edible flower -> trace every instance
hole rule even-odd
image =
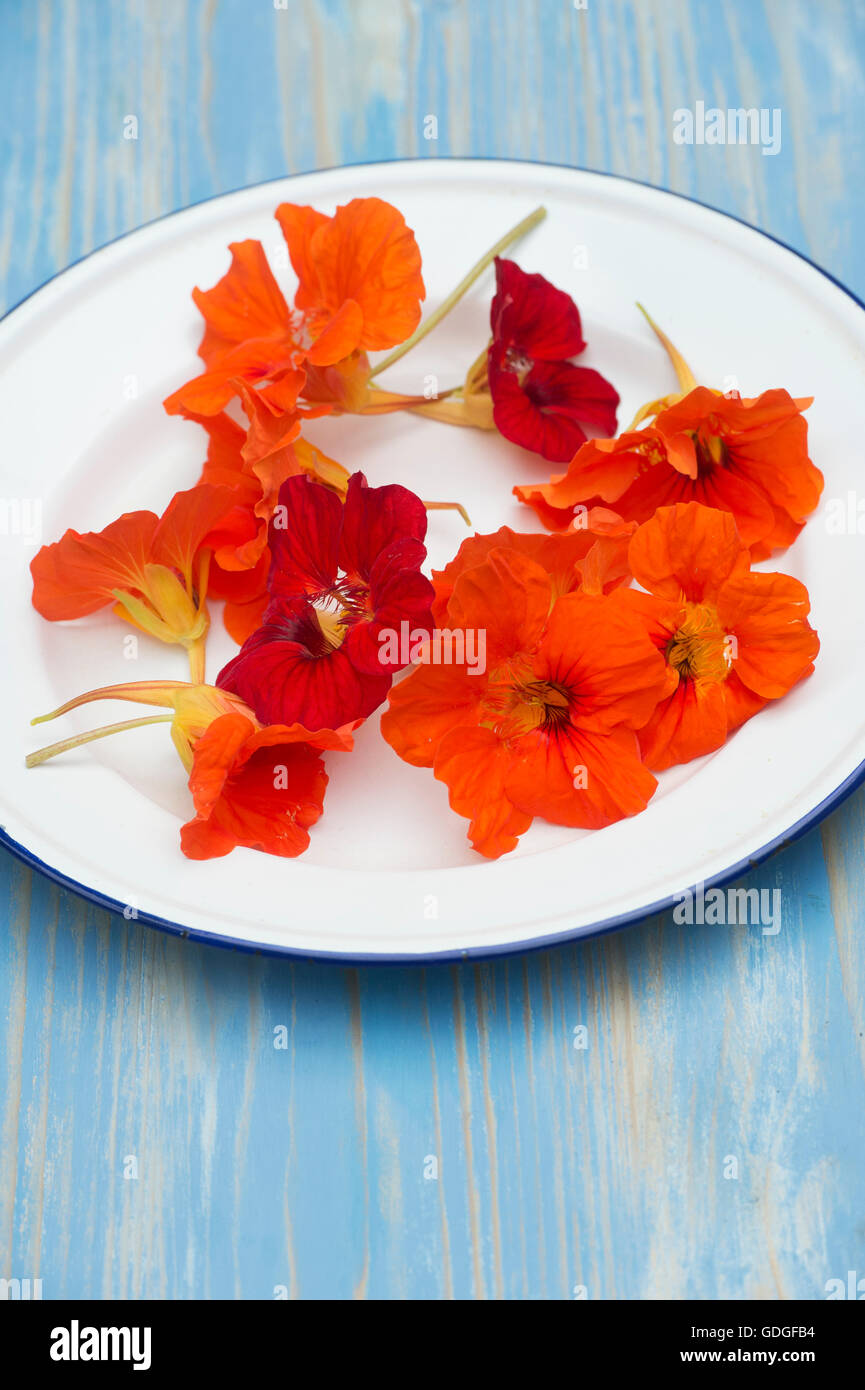
[[[751,572],[749,553],[730,514],[693,502],[664,508],[637,530],[629,546],[630,566],[638,583],[648,592],[620,590],[613,600],[642,617],[645,629],[667,664],[667,685],[662,700],[638,735],[645,763],[655,772],[719,749],[729,734],[770,702],[780,698],[813,670],[820,643],[808,620],[810,605],[806,587],[790,575]]]
[[[420,414],[452,423],[498,430],[505,438],[554,462],[567,462],[588,437],[583,425],[609,436],[615,431],[619,396],[611,384],[595,369],[575,365],[572,359],[586,350],[579,311],[572,298],[539,274],[527,274],[512,260],[495,258],[496,290],[490,309],[492,341],[469,370],[462,390],[418,408]]]
[[[258,240],[232,243],[230,269],[211,290],[192,292],[206,325],[199,349],[206,370],[170,395],[164,403],[168,413],[218,414],[240,390],[239,382],[257,390],[273,409],[292,415],[317,415],[336,410],[364,412],[399,408],[416,399],[369,389],[368,351],[391,348],[410,336],[419,322],[425,292],[418,245],[401,212],[386,202],[375,197],[353,199],[330,217],[309,207],[285,203],[275,210],[298,281],[294,311],[289,307]]]
[[[202,679],[204,671],[204,645],[209,620],[206,606],[210,561],[213,551],[235,542],[244,519],[236,513],[233,489],[206,484],[175,494],[161,518],[149,510],[126,513],[99,532],[80,533],[69,528],[58,542],[43,546],[31,562],[34,607],[46,620],[59,621],[80,618],[111,604],[116,614],[157,639],[186,647],[194,680]]]
[[[642,406],[631,428],[614,439],[593,439],[580,446],[564,474],[554,475],[548,484],[515,486],[514,495],[533,508],[548,529],[567,529],[577,508],[605,503],[631,521],[647,522],[658,507],[693,501],[731,513],[743,542],[750,547],[754,561],[790,545],[819,501],[824,478],[808,457],[807,426],[803,413],[811,403],[811,398],[795,399],[785,389],[771,389],[754,398],[743,399],[736,390],[725,393],[697,384],[690,369],[663,333],[649,320],[677,369],[680,391]]]
[[[664,662],[638,616],[615,603],[613,596],[575,591],[555,597],[552,575],[524,553],[503,547],[458,575],[445,609],[449,629],[485,633],[487,659],[485,673],[455,665],[422,664],[392,688],[380,728],[386,740],[406,762],[429,768],[448,786],[451,809],[470,820],[468,834],[474,849],[494,859],[513,849],[536,815],[559,825],[596,828],[644,810],[657,784],[640,759],[636,730],[649,720],[666,683]]]
[[[289,478],[283,485],[269,535],[271,565],[268,587],[270,600],[261,624],[219,674],[217,686],[240,695],[265,723],[301,723],[309,729],[334,728],[367,716],[382,702],[401,663],[383,639],[407,622],[421,635],[430,630],[433,587],[419,569],[425,558],[426,505],[402,486],[369,487],[362,473],[350,477],[344,505],[334,492],[305,476]]]
[[[299,725],[262,727],[252,710],[234,695],[211,686],[172,681],[145,681],[105,687],[77,697],[32,723],[46,722],[94,700],[105,699],[168,707],[173,713],[136,719],[88,731],[29,754],[26,765],[34,767],[61,753],[112,734],[153,723],[170,722],[172,738],[186,770],[196,815],[180,831],[181,850],[190,859],[220,858],[239,846],[293,858],[309,847],[309,828],[320,818],[328,779],[321,754],[325,750],[349,751],[352,746],[352,728],[311,732]]]

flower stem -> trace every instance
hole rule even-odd
[[[206,634],[187,647],[190,671],[190,679],[193,685],[203,684],[205,680],[206,644]]]
[[[126,700],[138,703],[161,705],[170,705],[170,698],[166,692],[175,689],[189,689],[189,683],[183,681],[167,680],[148,680],[108,686],[88,692],[71,699],[53,711],[34,718],[30,721],[32,725],[50,721],[80,706],[98,699]]]
[[[472,523],[468,513],[464,506],[459,502],[437,501],[424,501],[423,504],[427,510],[454,510],[458,511],[465,522],[467,526],[471,527]]]
[[[63,752],[118,732],[151,724],[171,722],[174,715],[155,715],[105,726],[69,738],[45,747],[28,755],[25,760],[26,766],[32,768]]]
[[[415,396],[398,393],[388,392],[372,384],[370,388],[368,403],[355,413],[366,415],[375,415],[389,413],[408,408],[414,408],[427,402],[431,398],[424,396]],[[462,390],[457,386],[437,393],[437,398],[446,398]]]
[[[637,302],[637,306],[664,347],[676,372],[681,392],[686,393],[694,389],[697,385],[697,381],[688,364],[666,335],[658,326],[641,303]]]
[[[389,367],[407,353],[431,331],[450,311],[489,265],[514,242],[526,234],[546,216],[546,207],[539,206],[498,241],[472,268],[442,304],[425,319],[408,339],[396,348],[381,362],[376,365],[369,374],[370,380]]]
[[[424,417],[459,426],[491,430],[495,428],[492,412],[492,402],[489,396],[478,395],[461,396],[448,400],[431,400],[413,407],[413,413]]]

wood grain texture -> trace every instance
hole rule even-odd
[[[42,1277],[45,1297],[274,1298],[501,1299],[823,1297],[826,1279],[865,1272],[865,937],[863,931],[865,797],[860,792],[818,830],[753,872],[744,885],[782,890],[783,927],[775,937],[754,928],[676,927],[668,917],[580,946],[465,967],[350,969],[270,960],[197,946],[99,912],[0,855],[0,1277]],[[738,214],[790,242],[865,296],[861,227],[865,194],[865,6],[840,0],[588,0],[438,0],[186,0],[4,0],[0,10],[0,293],[7,306],[90,249],[158,214],[258,180],[343,162],[410,155],[503,155],[598,167],[676,189]],[[721,106],[781,107],[784,144],[774,159],[754,148],[674,146],[671,113],[700,99]],[[122,139],[126,116],[138,117],[139,140]],[[424,140],[424,117],[437,116],[438,140]]]

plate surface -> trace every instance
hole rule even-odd
[[[5,599],[0,627],[3,733],[0,743],[0,823],[9,848],[76,890],[154,924],[249,948],[353,959],[396,960],[491,954],[608,929],[666,905],[689,886],[726,878],[829,810],[860,778],[865,760],[865,707],[860,697],[865,623],[865,548],[856,530],[865,349],[865,312],[853,297],[798,255],[730,217],[640,184],[558,167],[494,161],[425,160],[343,168],[274,182],[209,201],[127,235],[48,283],[0,323],[0,571]],[[228,266],[227,242],[260,237],[288,295],[295,286],[273,210],[284,199],[324,209],[369,194],[395,202],[419,237],[430,311],[501,233],[542,201],[550,215],[513,253],[526,270],[539,271],[576,297],[589,347],[580,361],[607,374],[622,394],[621,427],[641,402],[674,388],[673,371],[634,305],[640,299],[681,348],[700,380],[750,396],[776,385],[816,399],[808,415],[812,456],[827,478],[823,503],[791,551],[760,567],[793,573],[807,584],[822,648],[815,675],[739,731],[717,754],[666,774],[644,814],[593,834],[536,823],[513,854],[491,864],[472,852],[442,783],[400,761],[381,740],[375,715],[360,732],[353,755],[327,755],[330,786],[309,852],[295,862],[239,849],[223,860],[193,864],[180,854],[177,832],[190,807],[184,776],[164,726],[144,728],[82,748],[28,773],[23,754],[47,742],[130,714],[129,706],[101,704],[32,730],[28,720],[85,689],[125,680],[187,676],[183,653],[132,633],[107,613],[73,624],[46,624],[30,608],[28,563],[40,542],[56,539],[66,527],[99,529],[125,509],[163,507],[174,491],[194,484],[205,453],[201,431],[162,412],[161,398],[195,372],[200,322],[189,291],[213,284]],[[375,484],[400,480],[427,498],[461,499],[478,530],[538,529],[532,513],[511,497],[512,484],[547,478],[549,465],[496,437],[401,415],[313,421],[307,436]],[[486,339],[492,276],[488,273],[446,322],[381,382],[416,392],[434,375],[441,389],[456,384]],[[443,565],[466,534],[455,514],[433,513],[427,542],[432,565]],[[210,680],[233,650],[215,611],[207,662]],[[850,519],[837,534],[838,498]]]

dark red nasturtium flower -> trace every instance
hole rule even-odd
[[[497,289],[491,305],[492,342],[488,354],[487,371],[495,426],[503,436],[553,462],[569,462],[587,436],[582,426],[587,425],[605,435],[615,434],[619,396],[610,383],[596,370],[574,365],[570,360],[585,349],[579,312],[572,299],[539,274],[527,274],[513,260],[495,259]]]
[[[351,476],[344,505],[336,494],[307,476],[294,476],[283,483],[268,537],[272,560],[268,584],[270,599],[262,623],[218,676],[217,685],[244,698],[264,724],[302,723],[308,730],[335,729],[368,716],[385,698],[395,672],[407,663],[406,644],[398,639],[405,630],[416,643],[432,629],[433,584],[420,572],[425,556],[426,510],[421,500],[401,485],[369,487],[362,472]],[[384,640],[395,632],[397,641]]]

